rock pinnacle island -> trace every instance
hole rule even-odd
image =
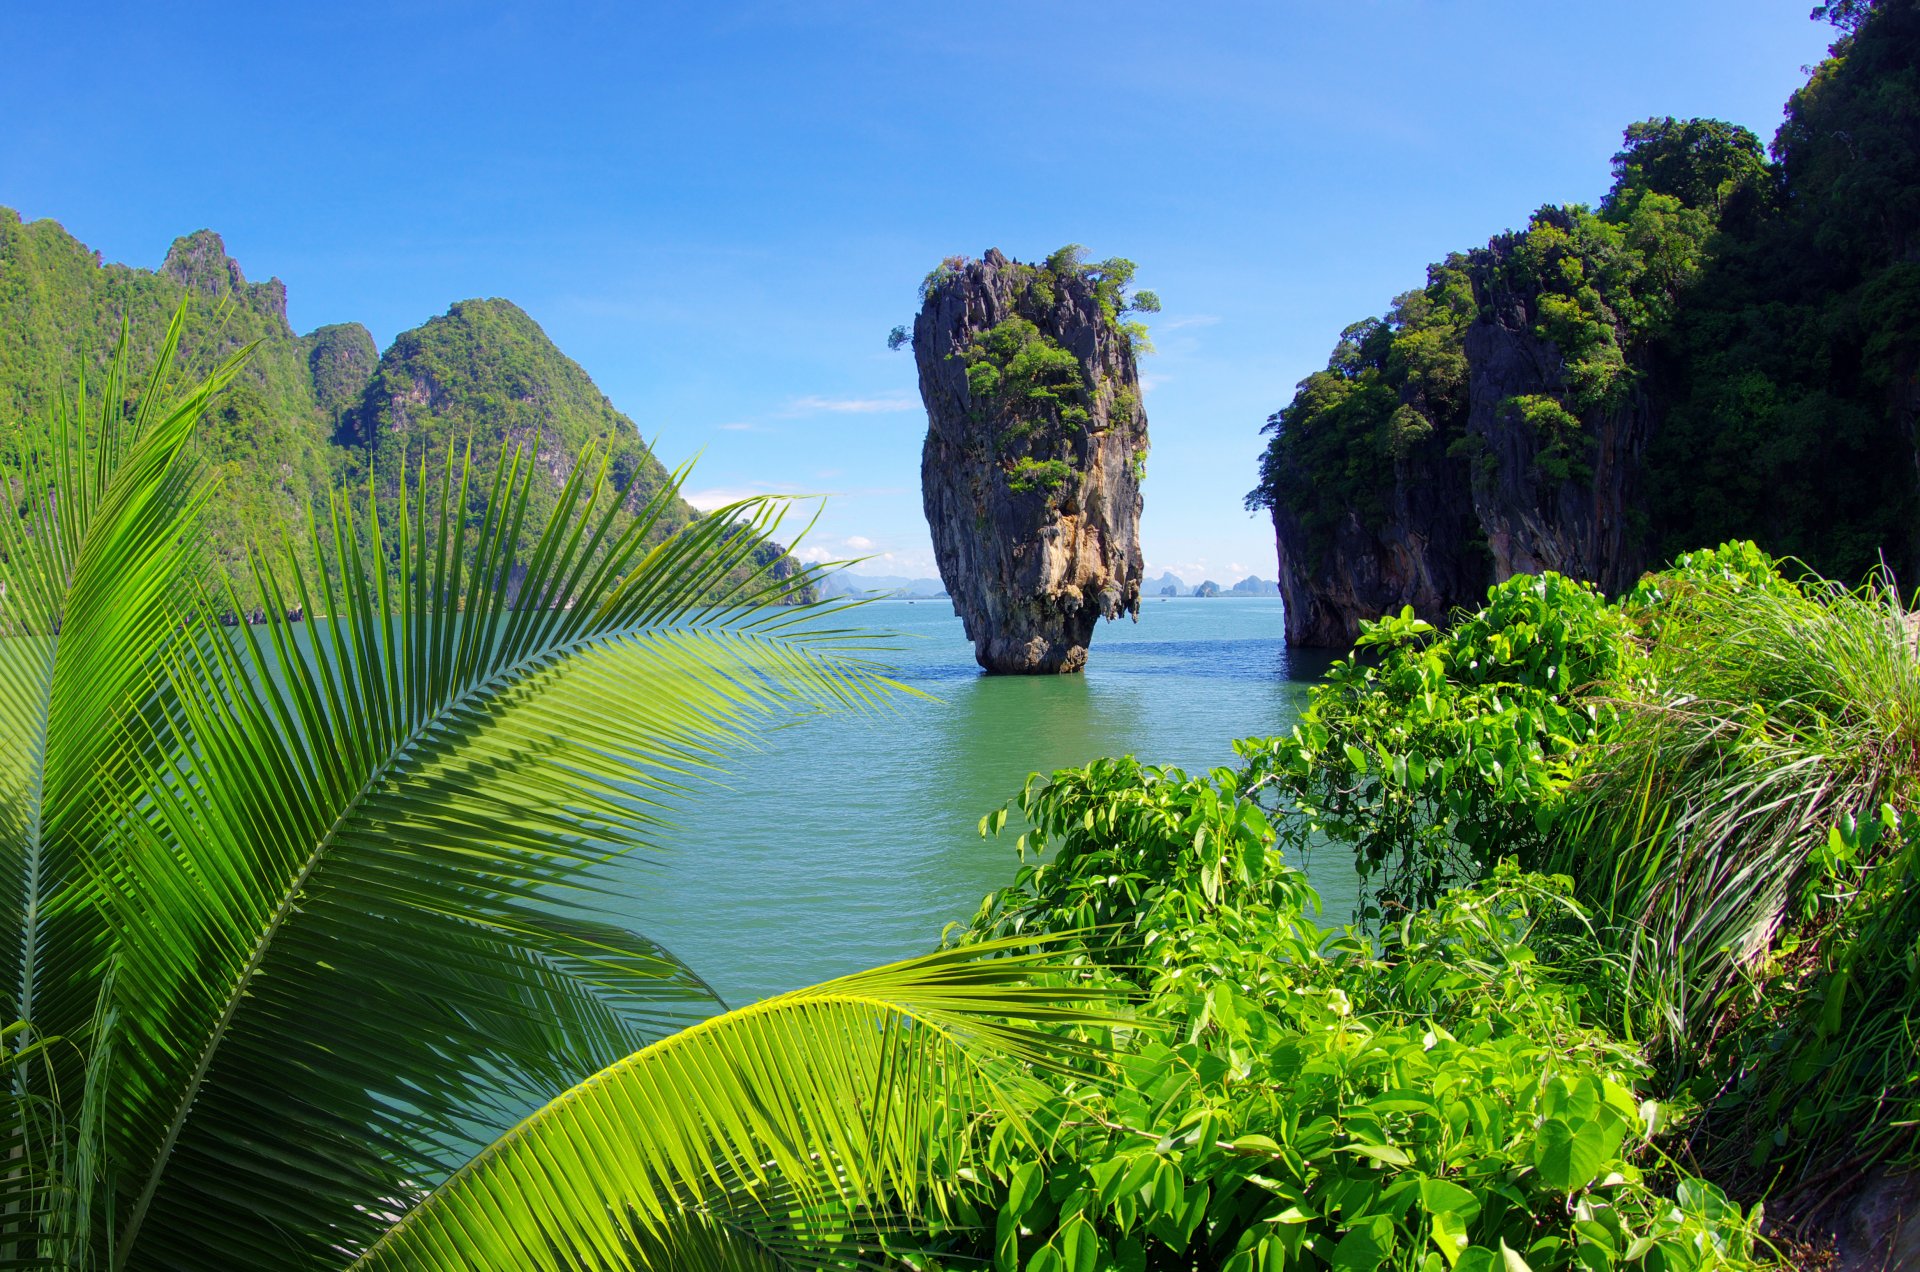
[[[1087,263],[1078,247],[1068,247],[1039,264],[1021,264],[992,249],[976,260],[950,256],[926,278],[912,336],[921,394],[930,421],[922,458],[922,494],[940,573],[982,668],[995,673],[1038,674],[1081,672],[1097,619],[1138,615],[1143,566],[1139,534],[1148,433],[1135,360],[1146,334],[1127,314],[1158,310],[1152,292],[1128,293],[1135,266],[1124,259]]]

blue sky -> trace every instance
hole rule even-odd
[[[1520,224],[1539,203],[1597,199],[1625,124],[1652,115],[1717,115],[1771,136],[1783,102],[1831,34],[1805,17],[1811,0],[1616,0],[1615,4],[1351,0],[1347,3],[893,3],[113,5],[0,1],[0,204],[57,220],[109,259],[153,268],[175,235],[211,226],[253,279],[285,279],[295,329],[358,319],[382,342],[471,295],[519,302],[673,461],[704,452],[691,486],[704,499],[755,491],[833,494],[811,543],[816,554],[874,556],[869,573],[934,573],[917,490],[922,417],[910,353],[885,350],[886,330],[912,316],[918,279],[944,255],[991,247],[1032,260],[1069,241],[1132,259],[1165,303],[1144,368],[1152,440],[1142,537],[1150,572],[1230,580],[1275,573],[1270,527],[1243,511],[1264,419],[1327,354],[1339,328],[1421,281],[1425,263]]]

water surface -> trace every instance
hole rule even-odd
[[[896,678],[929,696],[901,698],[883,712],[813,717],[769,734],[760,750],[731,765],[723,787],[702,790],[676,813],[675,850],[660,868],[628,873],[629,922],[672,947],[734,1003],[931,949],[946,922],[968,919],[987,892],[1010,881],[1017,864],[1010,832],[997,840],[979,837],[978,820],[1017,793],[1027,775],[1123,752],[1196,771],[1233,762],[1232,739],[1288,729],[1326,659],[1285,648],[1278,598],[1157,598],[1144,602],[1139,620],[1100,624],[1084,676],[988,677],[979,672],[959,622],[946,601],[881,601],[854,611],[855,623],[900,634],[886,658]],[[1353,884],[1350,866],[1313,868],[1331,916],[1345,917]]]

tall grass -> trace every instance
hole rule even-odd
[[[1852,590],[1818,580],[1790,583],[1763,561],[1708,553],[1650,581],[1632,601],[1647,635],[1646,658],[1614,691],[1619,711],[1613,728],[1591,749],[1566,832],[1549,848],[1545,868],[1574,876],[1578,893],[1610,932],[1621,978],[1623,1016],[1724,1119],[1761,1119],[1738,1136],[1754,1167],[1791,1147],[1804,1165],[1826,1156],[1865,1103],[1884,1104],[1913,1074],[1915,907],[1902,890],[1913,860],[1902,835],[1860,834],[1860,819],[1912,807],[1920,768],[1920,668],[1911,646],[1908,611],[1885,575]],[[1871,964],[1880,983],[1847,991],[1840,964]],[[1912,1151],[1911,1127],[1870,1154]],[[1822,1078],[1835,1065],[1852,1076],[1839,1083]]]

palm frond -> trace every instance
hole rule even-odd
[[[1109,1023],[1035,979],[1049,955],[1021,938],[946,951],[779,996],[707,1021],[628,1057],[562,1095],[484,1150],[396,1223],[354,1267],[407,1270],[805,1268],[864,1266],[878,1249],[861,1241],[863,1216],[908,1214],[945,1203],[985,1137],[975,1119],[986,1119],[1001,1134],[1034,1136],[1028,1117],[1043,1090],[1032,1077],[1076,1056],[1074,1044],[1038,1025]]]
[[[156,667],[179,634],[170,598],[197,564],[199,515],[211,488],[182,452],[194,424],[240,366],[245,350],[185,394],[170,400],[168,383],[184,323],[184,308],[175,314],[135,410],[127,411],[128,349],[124,330],[91,410],[85,391],[57,405],[45,451],[16,450],[17,479],[0,479],[8,508],[0,517],[0,733],[8,743],[0,752],[0,993],[7,994],[5,1019],[22,1022],[11,1044],[20,1049],[55,1034],[70,1041],[46,1053],[44,1065],[15,1065],[10,1072],[21,1134],[69,1135],[79,1110],[58,1105],[84,1086],[85,1054],[79,1045],[93,1019],[98,981],[87,973],[104,958],[105,933],[85,894],[100,815],[130,778],[123,751],[151,692]],[[0,1184],[0,1225],[17,1234],[42,1222],[11,1192],[32,1171],[8,1173]],[[48,1139],[37,1150],[48,1159],[74,1149]],[[66,1197],[84,1197],[69,1181]]]
[[[104,1130],[113,1173],[127,1182],[114,1253],[119,1266],[239,1267],[316,1261],[371,1240],[382,1224],[371,1198],[405,1198],[455,1166],[476,1132],[707,1011],[706,988],[665,950],[606,921],[593,869],[616,854],[657,847],[662,806],[775,713],[881,700],[892,689],[841,632],[811,632],[765,606],[803,584],[751,568],[754,553],[780,523],[777,503],[751,502],[662,538],[653,531],[677,495],[678,479],[633,516],[587,453],[579,460],[526,561],[516,548],[535,470],[519,453],[504,458],[475,517],[467,464],[448,461],[436,499],[403,497],[394,570],[377,513],[362,532],[344,501],[312,536],[313,573],[289,547],[282,564],[254,563],[266,624],[226,634],[200,613],[194,639],[166,651],[171,710],[146,715],[148,768],[140,796],[117,807],[120,854],[101,884],[121,936],[110,996],[120,1079]],[[238,1181],[271,1176],[282,1185],[266,1195]]]

